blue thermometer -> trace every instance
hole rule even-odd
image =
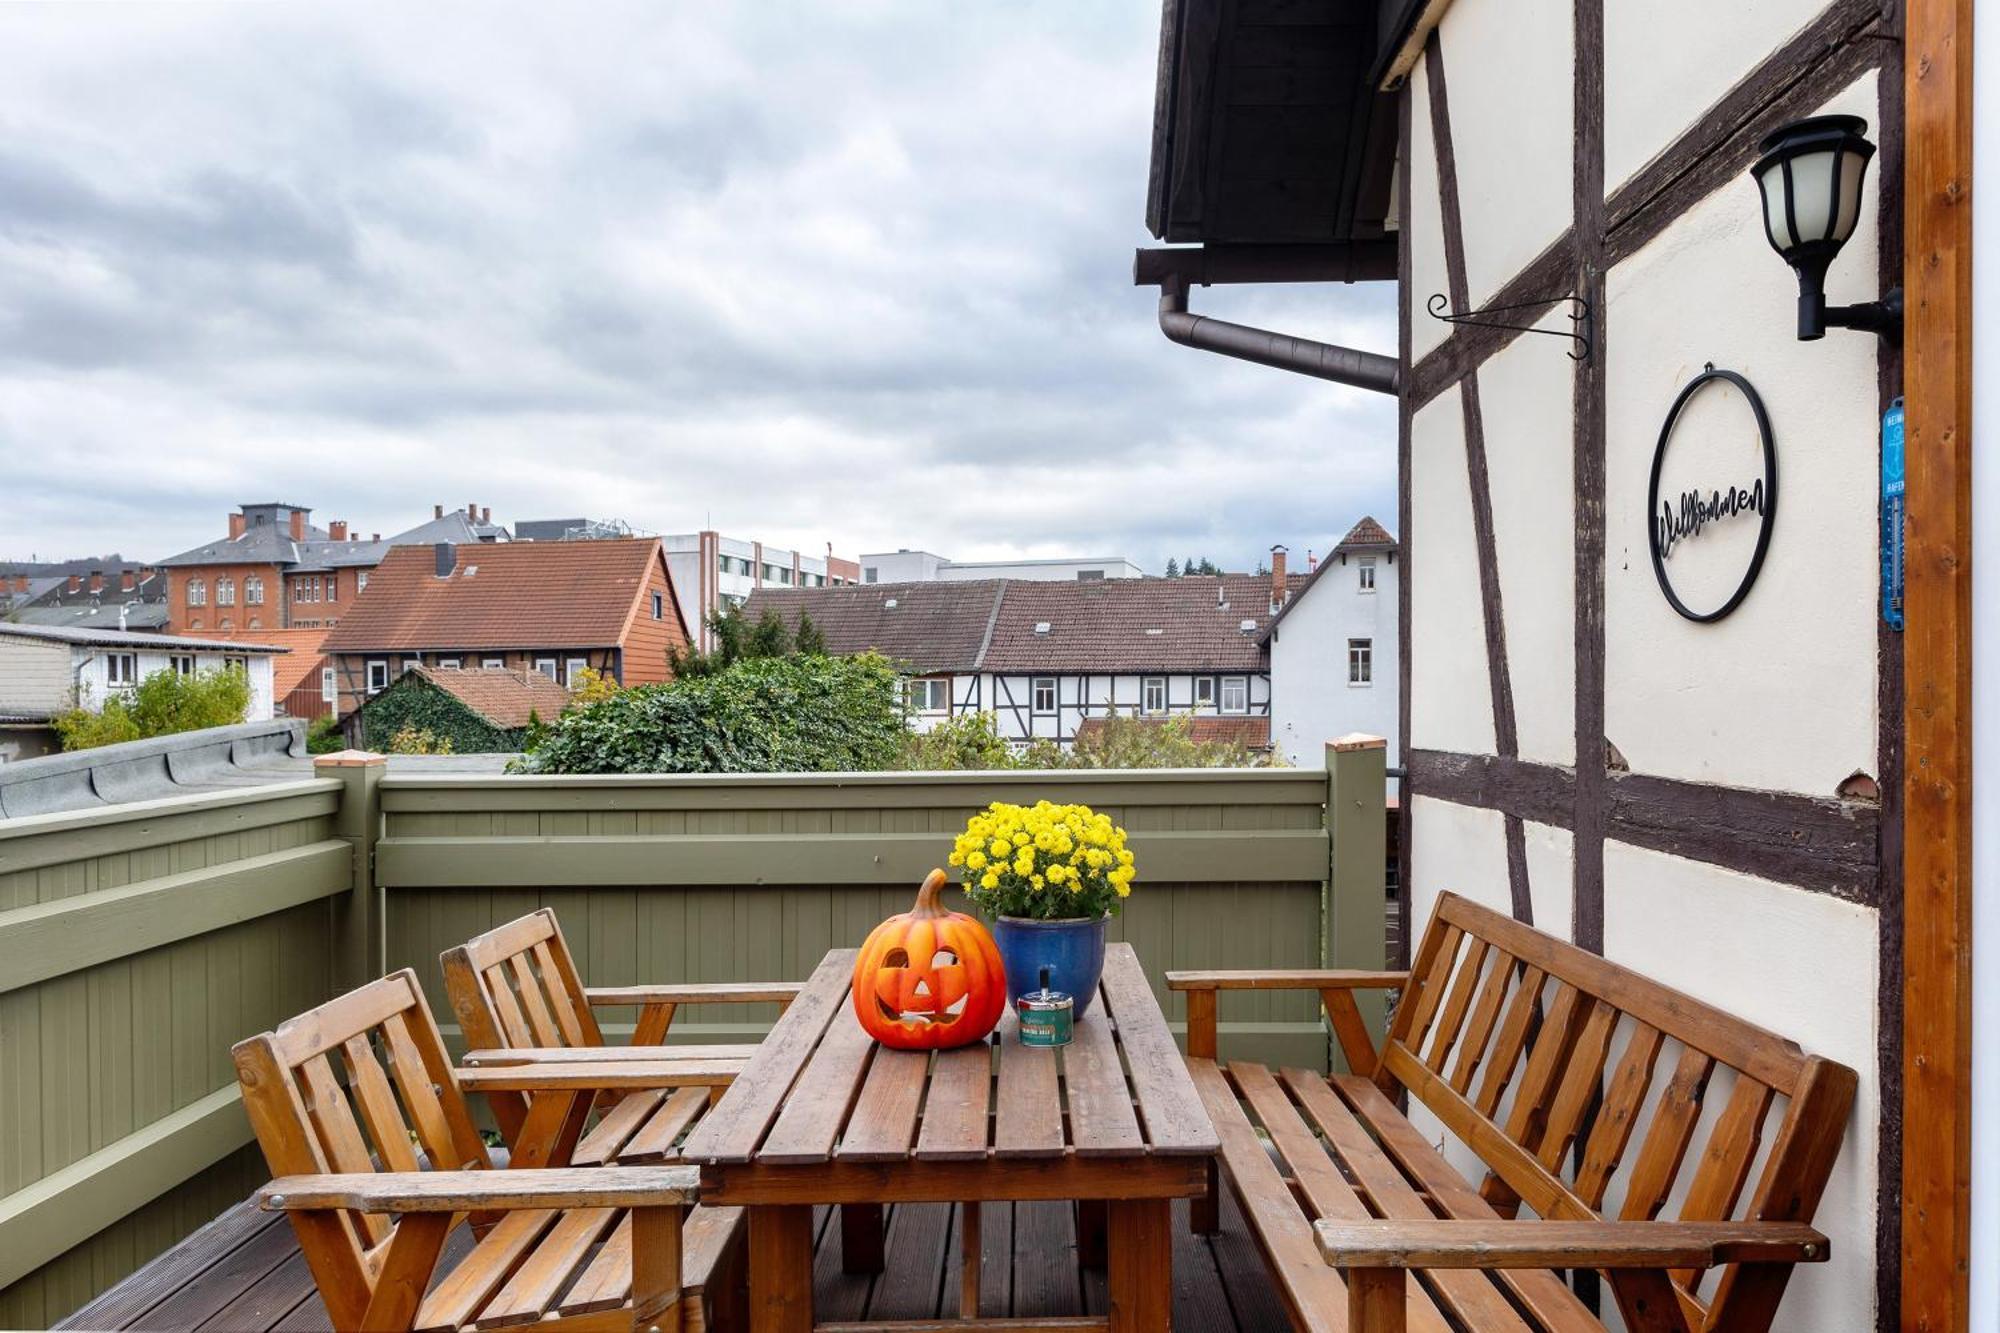
[[[1904,627],[1904,581],[1905,447],[1903,398],[1897,397],[1883,417],[1881,452],[1881,604],[1886,623],[1900,632]]]

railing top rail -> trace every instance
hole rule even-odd
[[[1324,787],[1325,775],[1318,769],[1277,768],[1174,768],[1170,769],[928,770],[803,773],[521,775],[469,774],[418,775],[391,771],[383,778],[384,789],[409,790],[465,789],[470,790],[564,790],[629,787],[676,788],[742,787],[831,787],[925,785],[1013,785],[1026,786],[1101,785],[1192,780],[1263,785],[1302,783]]]
[[[221,791],[205,792],[46,814],[0,819],[0,843],[72,831],[148,821],[227,808],[275,803],[305,795],[338,793],[342,784],[332,779],[306,778]]]

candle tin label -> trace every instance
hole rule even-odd
[[[1073,1028],[1073,1002],[1068,995],[1051,991],[1023,994],[1016,1002],[1020,1039],[1023,1045],[1034,1047],[1054,1047],[1071,1043]]]

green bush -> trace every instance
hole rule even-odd
[[[81,694],[73,707],[51,720],[65,750],[75,750],[240,723],[247,714],[251,691],[247,671],[238,665],[218,670],[204,670],[188,676],[166,668],[146,676],[131,692],[113,691],[100,709],[92,710]]]
[[[494,726],[447,691],[434,685],[413,671],[397,679],[366,703],[361,714],[361,738],[365,748],[384,753],[512,753],[522,748],[522,731]],[[409,744],[416,737],[428,738],[428,743],[447,745],[450,749],[395,749],[400,736]]]
[[[896,673],[884,658],[868,655],[850,658],[813,656],[747,657],[727,667],[658,685],[639,686],[566,712],[543,731],[534,747],[516,766],[518,771],[544,773],[796,772],[872,770],[895,767],[907,738]]]
[[[307,727],[306,742],[308,753],[315,755],[334,753],[345,749],[345,740],[337,718],[331,715],[323,715],[312,720]]]
[[[925,732],[909,734],[898,767],[922,771],[1185,768],[1278,767],[1283,761],[1270,752],[1251,751],[1227,741],[1194,739],[1192,715],[1181,714],[1162,721],[1115,715],[1105,718],[1069,750],[1044,737],[1017,749],[1000,736],[993,713],[953,715]]]
[[[913,731],[908,735],[898,767],[918,771],[972,771],[1016,768],[1020,766],[1016,754],[998,731],[994,714],[989,711],[951,715],[922,733]]]

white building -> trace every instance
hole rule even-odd
[[[273,659],[288,649],[268,645],[206,640],[146,633],[0,623],[0,762],[31,757],[57,748],[50,720],[80,701],[86,706],[99,706],[115,692],[130,690],[148,676],[167,669],[187,674],[239,664],[247,671],[252,694],[244,722],[268,721],[274,716]]]
[[[1371,517],[1360,520],[1294,592],[1266,631],[1272,687],[1271,731],[1274,747],[1294,766],[1315,766],[1324,762],[1324,742],[1356,732],[1389,738],[1388,765],[1401,765],[1397,733],[1399,711],[1398,548],[1394,538]]]
[[[960,562],[923,550],[901,549],[895,552],[865,554],[860,557],[860,581],[868,584],[943,581],[974,581],[996,579],[1049,581],[1084,581],[1143,578],[1146,574],[1135,562],[1120,556],[1058,558]]]
[[[752,540],[738,539],[709,530],[661,537],[684,622],[703,650],[716,646],[707,622],[709,614],[744,605],[753,593],[763,587],[808,589],[851,585],[861,580],[861,567],[854,561],[834,556],[829,545],[825,556],[814,556]]]
[[[1160,719],[1193,713],[1197,737],[1230,739],[1255,750],[1269,747],[1272,683],[1261,638],[1286,594],[1306,581],[1278,570],[1275,575],[1051,581],[1029,580],[940,581],[807,590],[761,590],[746,608],[753,619],[772,608],[794,626],[802,613],[811,617],[834,654],[879,651],[899,664],[909,678],[916,727],[924,730],[953,715],[992,713],[1001,736],[1019,744],[1045,738],[1068,746],[1087,721],[1113,714]]]

